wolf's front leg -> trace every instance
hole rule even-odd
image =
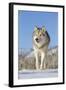
[[[35,53],[36,61],[36,69],[39,70],[39,56],[37,52]]]
[[[44,59],[45,59],[45,53],[43,51],[41,54],[41,61],[40,68],[42,71],[43,62],[45,64]],[[45,66],[44,64],[44,69],[45,67]]]

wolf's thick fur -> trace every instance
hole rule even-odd
[[[44,69],[46,67],[45,64],[45,60],[44,60],[48,49],[49,41],[50,43],[50,38],[48,33],[43,26],[42,28],[35,27],[35,29],[33,33],[33,46],[36,60],[36,69],[42,69],[43,63],[44,61]],[[39,66],[39,56],[41,56],[41,64]]]

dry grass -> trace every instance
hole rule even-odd
[[[35,57],[30,57],[26,58],[22,56],[21,56],[18,61],[18,69],[20,70],[27,69],[31,69],[29,70],[33,69],[36,69],[35,64]],[[51,55],[47,55],[47,57],[45,59],[46,69],[53,69],[58,68],[58,52],[54,52],[56,53],[52,53]],[[40,63],[40,58],[39,60],[39,65]],[[43,67],[43,69],[44,69],[44,68]]]

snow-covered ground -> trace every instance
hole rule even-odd
[[[49,77],[53,78],[51,77],[57,77],[58,75],[58,69],[49,69],[45,70],[37,70],[39,71],[35,70],[27,70],[19,71],[18,74],[18,78],[21,79],[25,79],[38,78],[51,78]]]

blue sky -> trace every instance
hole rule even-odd
[[[45,12],[31,11],[25,11],[19,10],[18,13],[18,48],[23,48],[27,49],[32,48],[32,34],[34,30],[35,25],[36,26],[40,27],[45,26],[47,31],[48,31],[49,34],[51,39],[49,46],[49,48],[52,47],[56,46],[57,44],[58,46],[58,13],[56,12]]]

